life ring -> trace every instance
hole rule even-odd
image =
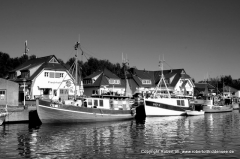
[[[28,96],[27,94],[25,97],[26,100],[29,100],[30,98],[29,94]]]

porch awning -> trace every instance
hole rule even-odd
[[[39,87],[38,85],[38,89],[53,89],[51,88]]]

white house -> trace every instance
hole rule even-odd
[[[25,97],[30,99],[34,99],[40,97],[47,99],[54,99],[56,100],[60,98],[64,100],[75,95],[75,90],[77,90],[77,96],[81,94],[80,90],[79,85],[77,87],[74,83],[74,79],[66,67],[58,61],[58,59],[53,55],[48,56],[29,60],[10,72],[9,73],[9,79],[16,82],[20,84],[20,94],[24,94],[24,87],[25,89]]]

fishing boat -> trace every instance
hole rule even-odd
[[[124,120],[129,120],[134,118],[136,113],[135,112],[135,108],[133,108],[130,100],[130,96],[127,96],[129,92],[126,91],[130,88],[126,79],[126,87],[125,96],[101,96],[95,97],[97,96],[87,97],[79,97],[75,94],[74,100],[67,100],[59,102],[50,100],[37,99],[36,103],[38,115],[42,123],[66,123],[87,122],[111,121]],[[77,69],[77,61],[78,49],[80,48],[80,44],[78,41],[75,46],[76,54],[75,59],[76,71]],[[77,82],[77,72],[75,78],[75,85]]]
[[[4,122],[6,118],[9,114],[7,110],[7,104],[5,110],[0,110],[0,124],[1,126]]]
[[[177,116],[186,115],[186,110],[189,110],[190,108],[190,104],[189,99],[185,98],[182,98],[172,97],[166,84],[163,72],[163,64],[164,60],[158,62],[160,63],[162,69],[161,73],[161,77],[155,89],[150,98],[144,98],[145,114],[150,117],[151,116]],[[162,88],[162,84],[163,86],[165,89]]]
[[[210,97],[207,99],[206,99],[203,105],[203,111],[207,112],[205,113],[211,113],[226,112],[230,112],[233,110],[233,106],[232,103],[231,98],[222,98],[219,100],[216,99],[218,98]]]

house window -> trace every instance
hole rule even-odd
[[[64,74],[65,73],[60,73],[60,77],[62,78]]]
[[[92,99],[88,99],[88,105],[92,105]]]
[[[10,79],[15,79],[16,77],[16,72],[10,74]]]
[[[21,77],[24,78],[28,78],[29,76],[29,71],[23,71],[25,72],[21,72]]]
[[[46,77],[50,76],[49,75],[49,72],[45,72],[44,75]]]
[[[109,84],[120,84],[120,80],[118,79],[109,79]]]
[[[55,73],[55,78],[60,78],[60,73]]]
[[[94,100],[94,106],[98,106],[98,100]]]
[[[0,100],[5,100],[5,96],[6,92],[5,90],[0,90]]]
[[[94,90],[93,89],[92,94],[98,94],[98,90]]]
[[[99,100],[99,106],[103,107],[103,100]]]
[[[54,78],[54,72],[50,72],[50,78]]]
[[[60,94],[68,94],[68,89],[60,89]]]
[[[151,80],[145,80],[147,79],[143,80],[142,79],[142,84],[151,84]]]
[[[92,84],[92,80],[91,80],[87,79],[89,80],[84,80],[84,84]]]

